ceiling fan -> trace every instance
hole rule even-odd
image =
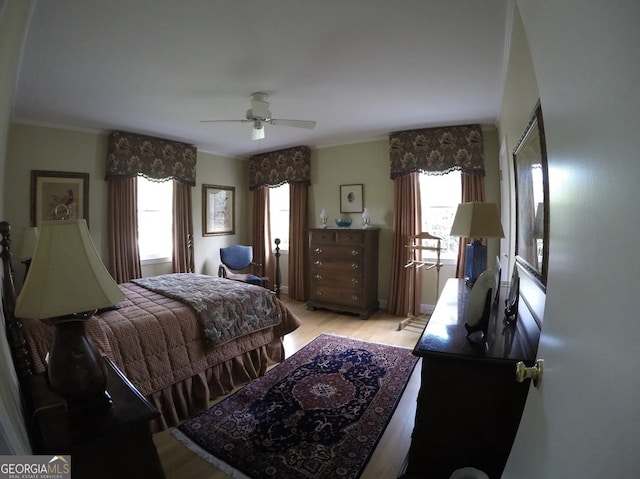
[[[202,120],[202,122],[230,122],[253,123],[252,138],[254,140],[263,139],[265,136],[264,125],[268,124],[276,126],[285,126],[309,129],[315,128],[316,122],[305,120],[280,119],[272,118],[269,109],[268,95],[263,92],[257,92],[252,94],[250,98],[251,104],[251,108],[245,112],[245,119],[239,120]]]

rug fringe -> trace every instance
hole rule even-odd
[[[235,479],[253,479],[250,477],[215,456],[206,451],[196,444],[188,437],[178,429],[172,427],[171,433],[176,439],[182,443],[191,451],[210,464],[214,466]]]
[[[326,336],[339,338],[361,342],[374,344],[384,346],[388,346],[392,348],[396,348],[406,350],[413,350],[413,348],[380,341],[376,341],[368,339],[361,339],[349,336],[344,335],[340,335],[333,333],[320,333],[312,340],[305,346],[309,345],[312,342],[318,339],[323,336]]]

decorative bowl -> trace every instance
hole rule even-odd
[[[352,219],[350,218],[336,218],[335,221],[336,225],[340,228],[349,228],[352,223]]]

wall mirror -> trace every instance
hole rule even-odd
[[[546,146],[541,107],[539,101],[513,152],[516,199],[516,262],[522,267],[527,270],[539,281],[542,288],[546,288],[548,261],[549,231],[549,201],[548,172]]]

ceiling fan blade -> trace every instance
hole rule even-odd
[[[225,122],[244,123],[250,122],[253,120],[242,119],[244,120],[201,120],[200,122],[204,123],[209,122]]]
[[[315,121],[300,120],[280,119],[270,119],[269,124],[276,126],[286,126],[302,128],[309,129],[313,129],[316,125]]]

